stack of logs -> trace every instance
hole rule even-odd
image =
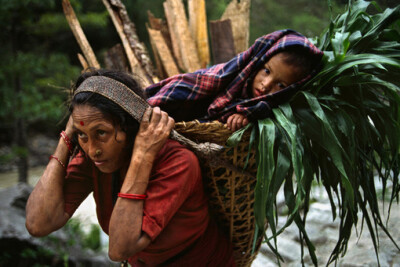
[[[208,34],[205,0],[188,0],[188,19],[182,0],[166,0],[163,4],[166,20],[156,17],[148,10],[149,22],[146,26],[154,56],[156,71],[155,71],[145,45],[139,41],[135,26],[129,17],[125,7],[120,0],[102,0],[121,39],[122,45],[118,44],[107,51],[104,60],[105,68],[123,70],[133,73],[141,81],[143,88],[160,80],[184,72],[191,72],[211,65],[210,54],[212,54],[212,64],[215,64],[228,61],[237,54],[247,49],[249,40],[249,22],[250,0],[242,0],[239,4],[238,0],[233,0],[227,7],[220,20],[210,21],[209,26],[210,38]],[[78,56],[82,66],[85,70],[89,67],[101,68],[74,12],[69,0],[62,0],[64,12],[73,33],[82,51]],[[211,49],[209,43],[210,39]]]

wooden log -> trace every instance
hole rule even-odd
[[[121,0],[108,0],[111,6],[120,19],[122,24],[122,28],[130,45],[133,52],[140,64],[150,82],[152,82],[154,74],[154,68],[147,50],[145,45],[140,41],[136,31],[136,27],[129,17],[125,6]]]
[[[210,60],[210,56],[208,39],[207,26],[207,20],[205,4],[205,0],[188,0],[189,18],[189,25],[191,33],[195,41],[199,57],[201,67],[204,68],[209,64]]]
[[[149,10],[147,10],[148,17],[149,23],[149,27],[154,30],[161,30],[162,26],[162,19],[160,18],[156,18],[153,13]]]
[[[71,29],[86,59],[85,61],[90,67],[99,68],[100,68],[100,64],[99,64],[93,51],[83,31],[81,26],[71,5],[69,1],[70,0],[63,0],[62,3],[64,13]]]
[[[78,60],[79,60],[82,66],[82,69],[83,71],[89,68],[89,65],[86,60],[84,56],[80,53],[78,53],[77,56],[78,56]]]
[[[172,46],[170,34],[167,23],[166,21],[160,18],[156,18],[149,10],[148,12],[148,17],[150,26],[149,26],[151,29],[160,31],[165,43],[166,44],[168,48],[175,66],[176,66],[177,70],[178,68],[176,59],[173,54],[173,48]],[[169,76],[165,70],[164,69],[163,64],[157,52],[157,49],[155,45],[151,43],[153,54],[157,67],[158,73],[158,77],[159,75],[160,79],[164,79],[168,77]]]
[[[160,30],[165,42],[168,47],[170,51],[173,51],[172,43],[171,42],[171,38],[167,22],[164,20],[160,18],[156,18],[149,10],[148,12],[148,17],[151,30],[152,29],[156,30]],[[176,64],[176,59],[175,62]]]
[[[175,28],[176,37],[178,38],[179,47],[182,61],[184,66],[184,70],[188,72],[192,72],[201,68],[199,59],[195,43],[191,35],[184,7],[182,0],[167,0],[168,7],[172,11],[172,15],[174,19],[173,27]]]
[[[152,47],[153,55],[156,65],[157,72],[157,76],[161,79],[164,79],[168,77],[168,76],[164,68],[160,57],[158,52],[156,44],[154,42],[150,32],[149,31],[149,36],[151,47]],[[153,29],[147,24],[146,24],[147,29]]]
[[[250,4],[251,0],[241,0],[240,3],[236,0],[232,0],[228,5],[224,13],[221,18],[221,20],[230,19],[231,21],[236,53],[237,54],[246,50],[247,50],[249,43],[249,29],[250,21],[249,23],[250,15]]]
[[[166,2],[163,3],[163,4],[165,16],[167,21],[168,26],[170,35],[173,54],[180,69],[185,69],[182,59],[182,55],[181,54],[179,40],[175,25],[175,18],[173,15],[173,11],[171,5]]]
[[[147,87],[152,84],[153,81],[149,79],[148,75],[143,69],[135,55],[123,30],[123,26],[121,20],[116,12],[112,8],[108,1],[109,0],[103,0],[103,3],[106,7],[112,20],[115,27],[121,39],[125,52],[126,53],[131,70],[132,73],[139,77],[139,82],[143,88]]]
[[[156,53],[161,60],[161,61],[163,68],[165,71],[168,77],[178,74],[179,74],[179,71],[174,61],[171,53],[168,47],[165,42],[163,37],[160,31],[151,29],[148,26],[147,30],[148,30],[151,42],[155,50],[155,55]]]
[[[216,64],[226,62],[233,58],[236,54],[234,44],[234,40],[231,26],[231,22],[228,18],[228,20],[224,20],[210,21],[210,31],[211,43],[213,58],[213,63]]]
[[[116,45],[106,51],[104,55],[104,62],[107,69],[119,70],[125,72],[129,71],[129,65],[123,48],[120,44],[116,44]]]

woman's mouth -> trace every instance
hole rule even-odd
[[[102,161],[93,161],[96,166],[101,166],[105,164],[107,162],[104,160]]]

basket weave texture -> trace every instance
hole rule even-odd
[[[237,267],[245,267],[250,266],[256,255],[252,250],[255,229],[254,204],[254,190],[256,182],[256,167],[255,152],[248,153],[249,149],[249,135],[244,135],[239,145],[233,148],[225,146],[226,141],[232,133],[232,132],[219,122],[213,122],[201,123],[197,121],[176,123],[175,130],[182,135],[198,143],[211,142],[226,147],[219,157],[226,160],[238,169],[232,170],[228,168],[220,166],[212,166],[212,160],[208,162],[201,162],[203,169],[203,173],[205,186],[209,199],[210,212],[216,219],[221,228],[225,230],[233,245],[235,262]],[[248,165],[245,172],[241,171],[245,164],[248,155],[250,155],[248,161]],[[261,244],[261,236],[256,243],[256,252]]]

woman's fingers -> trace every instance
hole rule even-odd
[[[154,124],[158,124],[160,121],[163,115],[161,109],[158,107],[154,107],[153,110],[151,118],[150,123]]]
[[[150,157],[156,155],[161,148],[169,137],[170,133],[173,128],[175,123],[173,118],[169,117],[167,113],[163,111],[158,107],[154,107],[151,112],[151,117],[148,108],[143,116],[142,121],[140,125],[140,129],[135,139],[134,151],[136,151],[139,153],[149,153]]]
[[[147,123],[151,122],[150,121],[151,116],[153,109],[150,107],[148,107],[145,111],[142,118],[142,122]]]
[[[166,112],[162,111],[159,107],[155,107],[153,110],[153,114],[150,123],[150,129],[151,131],[155,131],[155,134],[160,134],[160,135],[164,134],[168,136],[170,132],[174,126],[174,121]]]
[[[74,124],[72,115],[70,115],[65,130],[66,133],[69,138],[72,138],[74,131],[73,124],[73,122]]]

